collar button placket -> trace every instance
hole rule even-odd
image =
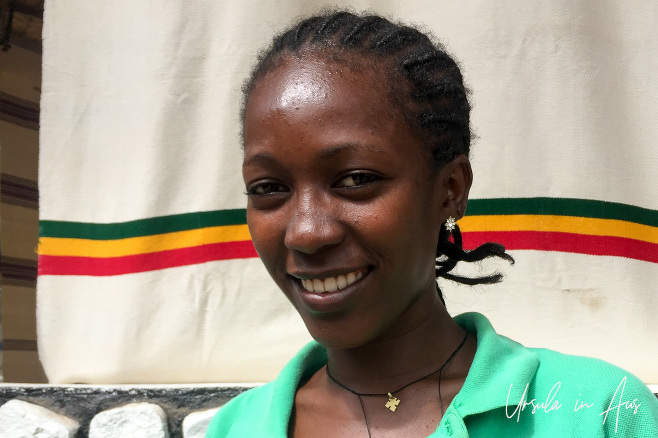
[[[437,437],[465,438],[469,438],[469,434],[465,424],[461,416],[450,408],[444,416],[440,424],[441,426],[435,435],[431,435],[432,438],[436,436]]]

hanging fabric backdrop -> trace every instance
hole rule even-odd
[[[39,175],[40,219],[38,298],[38,337],[40,357],[51,382],[240,382],[269,380],[309,337],[296,313],[275,287],[256,257],[245,222],[239,129],[240,87],[260,46],[300,15],[307,15],[330,3],[319,1],[195,1],[158,2],[46,1]],[[658,383],[658,293],[658,145],[658,39],[655,32],[658,5],[655,1],[597,2],[564,0],[544,2],[517,0],[464,2],[419,0],[415,1],[351,1],[353,8],[373,10],[432,30],[461,61],[474,106],[473,123],[477,136],[472,157],[475,180],[466,217],[461,221],[467,247],[494,240],[505,244],[517,260],[516,266],[493,262],[470,270],[502,269],[507,280],[496,286],[471,288],[442,283],[450,312],[479,311],[487,315],[499,332],[526,344],[599,357],[631,370],[648,383]]]

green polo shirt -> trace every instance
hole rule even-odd
[[[567,355],[545,349],[528,348],[496,333],[488,320],[479,313],[466,313],[456,317],[455,322],[477,336],[477,351],[463,387],[450,404],[436,430],[430,437],[551,437],[627,437],[658,438],[658,400],[640,380],[626,371],[598,359]],[[296,390],[300,381],[304,381],[327,363],[326,349],[313,341],[300,351],[285,367],[275,381],[241,394],[221,408],[210,424],[205,438],[233,437],[287,437],[287,430]]]

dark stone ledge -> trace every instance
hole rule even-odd
[[[101,411],[137,402],[149,402],[159,405],[167,413],[170,438],[182,438],[182,421],[190,413],[218,407],[250,388],[241,386],[201,385],[142,385],[138,386],[120,385],[95,386],[87,385],[30,385],[0,384],[0,406],[9,400],[16,399],[39,405],[78,421],[81,425],[76,438],[87,438],[91,419]]]

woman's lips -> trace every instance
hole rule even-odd
[[[309,278],[313,275],[303,274],[291,275],[294,279],[298,293],[299,304],[303,303],[303,306],[317,316],[323,315],[327,317],[334,315],[342,314],[360,294],[362,283],[368,279],[371,272],[371,268],[366,266],[353,271],[331,276],[322,276],[323,274],[318,273],[318,278]]]
[[[351,285],[363,277],[367,271],[367,268],[361,268],[348,273],[330,277],[311,279],[301,279],[301,283],[304,289],[309,292],[322,294],[341,290]]]

